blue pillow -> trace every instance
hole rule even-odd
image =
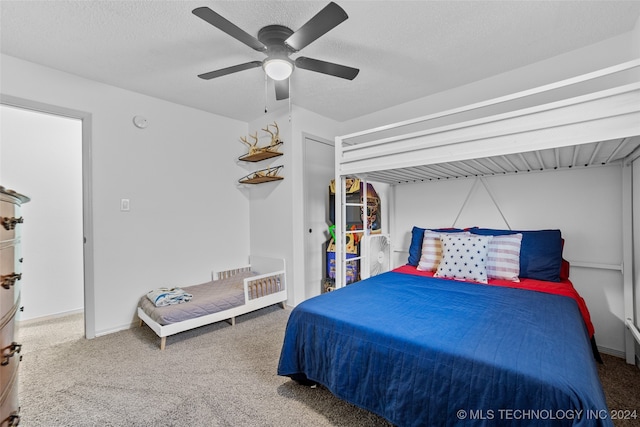
[[[408,264],[413,266],[417,266],[419,262],[421,255],[421,251],[424,234],[425,229],[414,226],[412,230],[412,235],[409,250]]]
[[[472,233],[480,235],[501,235],[521,233],[523,237],[522,238],[520,254],[520,272],[519,277],[546,281],[559,282],[562,262],[562,239],[560,230],[511,230],[489,229],[475,227],[468,230]]]
[[[410,246],[409,251],[408,264],[414,266],[418,265],[421,257],[423,240],[424,236],[424,231],[429,230],[439,232],[445,232],[452,233],[465,231],[461,229],[451,228],[429,229],[421,228],[414,226],[412,230],[412,234]]]

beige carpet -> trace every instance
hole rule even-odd
[[[146,326],[89,340],[82,339],[82,315],[76,315],[44,322],[32,322],[20,326],[19,336],[23,346],[20,379],[21,426],[155,426],[391,426],[385,420],[336,398],[325,389],[304,387],[275,374],[285,325],[290,311],[273,306],[236,318],[236,327],[222,322],[168,338],[166,351],[159,351],[159,338]],[[617,358],[605,355],[605,364],[599,368],[610,409],[640,409],[640,370]],[[640,419],[628,422],[616,421],[616,426],[640,426]]]
[[[237,318],[234,328],[224,321],[167,338],[166,351],[159,351],[159,338],[146,326],[116,333],[90,340],[79,338],[63,339],[60,344],[44,346],[38,341],[45,336],[50,339],[53,332],[62,330],[49,322],[49,333],[31,332],[42,326],[35,323],[20,327],[19,334],[23,343],[23,360],[20,366],[20,382],[21,426],[182,426],[360,426],[389,426],[385,420],[337,399],[325,389],[304,387],[275,374],[289,310],[273,306]]]

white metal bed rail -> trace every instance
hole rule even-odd
[[[378,133],[436,119],[461,113],[475,110],[515,100],[522,99],[530,96],[547,92],[611,75],[636,68],[640,68],[640,59],[636,59],[581,75],[533,88],[491,99],[448,110],[374,128],[348,134],[340,137],[341,141],[352,140],[364,136]],[[380,141],[370,143],[383,143],[384,139]]]
[[[345,175],[356,175],[374,171],[381,171],[447,162],[465,161],[470,159],[509,155],[517,153],[587,144],[605,140],[632,136],[640,133],[640,82],[553,103],[468,121],[413,133],[340,148],[340,164],[339,173]]]
[[[627,318],[625,322],[626,327],[627,327],[633,336],[636,342],[640,345],[640,332],[636,326],[634,324],[631,318]]]
[[[340,288],[346,285],[347,268],[348,262],[360,262],[360,273],[366,264],[366,257],[369,231],[367,223],[367,182],[365,178],[360,178],[360,190],[361,198],[360,203],[346,203],[346,176],[336,176],[335,181],[335,188],[336,212],[335,219],[336,223],[335,244],[336,275],[335,284],[336,289]],[[346,208],[349,206],[359,206],[361,209],[361,220],[363,225],[362,230],[346,230],[346,225],[344,221],[346,217]],[[351,258],[347,260],[346,243],[346,233],[361,234],[360,242],[361,246],[359,257]],[[336,206],[340,200],[340,207]]]

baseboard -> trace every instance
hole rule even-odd
[[[139,320],[137,320],[130,323],[106,330],[100,331],[96,331],[95,337],[98,337],[107,335],[125,330],[134,329],[132,328],[139,327]]]
[[[608,347],[596,346],[598,347],[598,351],[605,354],[625,359],[626,356],[624,351],[607,348]]]
[[[39,317],[22,320],[18,320],[18,323],[24,325],[30,325],[28,324],[56,319],[67,316],[77,314],[84,313],[84,308],[77,309]]]
[[[604,347],[598,346],[597,346],[599,351],[604,354],[605,354],[617,357],[626,360],[626,355],[624,351],[616,350]],[[636,352],[635,359],[635,366],[639,368],[640,370],[640,355]]]

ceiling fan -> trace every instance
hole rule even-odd
[[[348,15],[337,3],[331,2],[295,32],[287,27],[280,25],[269,25],[260,29],[256,38],[241,29],[208,7],[200,7],[193,10],[194,14],[210,24],[257,51],[265,53],[268,57],[262,61],[253,61],[201,74],[197,77],[207,80],[233,73],[262,66],[266,74],[275,82],[276,100],[288,99],[289,95],[289,88],[288,79],[295,67],[351,80],[357,76],[359,69],[311,58],[301,56],[291,60],[290,55],[299,51],[347,19]]]

